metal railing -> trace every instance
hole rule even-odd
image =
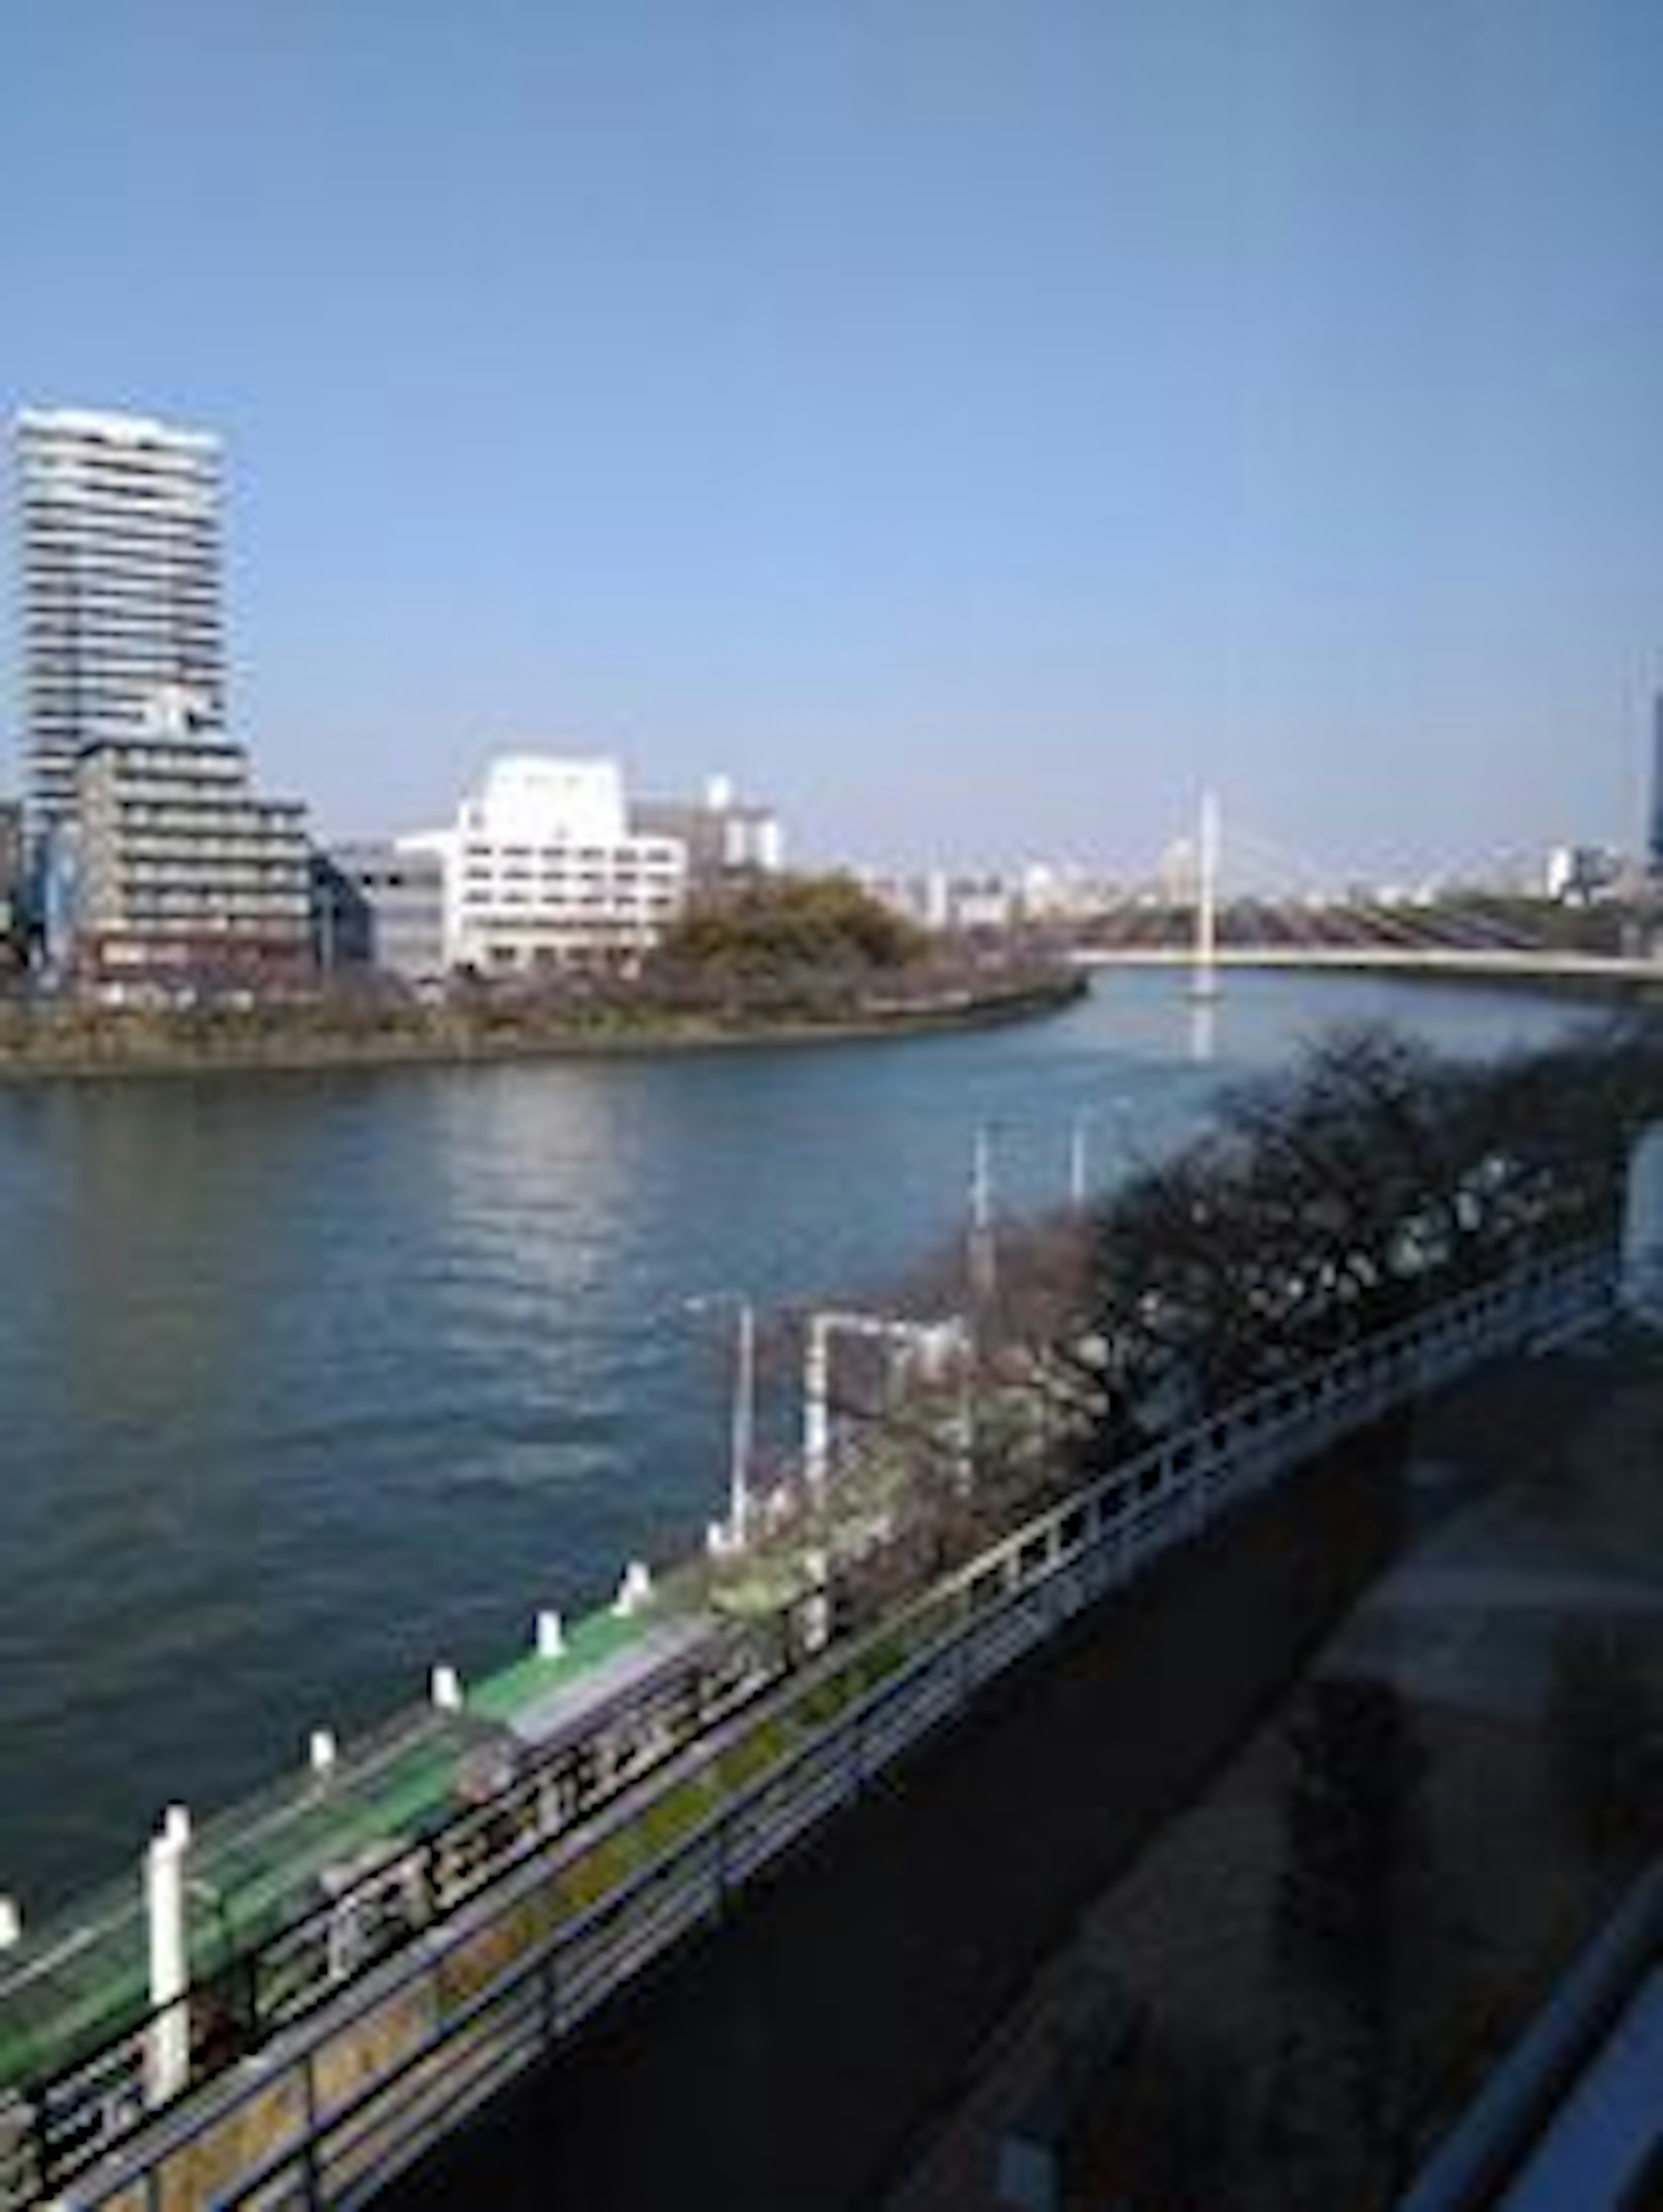
[[[574,1836],[520,1862],[451,1919],[343,1989],[340,1997],[163,2112],[121,2149],[60,2191],[64,2207],[142,2212],[191,2204],[261,2207],[361,2203],[694,1928],[719,1920],[743,1885],[1057,1628],[1235,1504],[1356,1431],[1501,1353],[1595,1326],[1611,1309],[1616,1255],[1604,1246],[1535,1262],[1448,1302],[1296,1377],[1273,1384],[1139,1455],[1025,1523],[858,1640],[840,1645]],[[573,1909],[572,1876],[607,1863],[677,1791],[695,1806],[702,1790],[712,1802],[592,1903]],[[730,1786],[723,1778],[723,1757],[771,1729],[780,1747],[765,1772]],[[5,2194],[4,2141],[0,2134],[0,2205],[32,2201]]]

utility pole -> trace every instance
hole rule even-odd
[[[731,1400],[728,1510],[725,1533],[734,1548],[743,1548],[749,1529],[751,1462],[753,1458],[756,1422],[756,1314],[753,1301],[737,1291],[725,1291],[693,1296],[683,1302],[689,1312],[707,1312],[719,1305],[732,1305],[737,1319],[732,1392]]]
[[[750,1466],[754,1446],[756,1385],[756,1320],[754,1305],[748,1297],[737,1300],[734,1385],[731,1420],[729,1528],[735,1547],[743,1549],[748,1533]]]
[[[803,1393],[802,1468],[811,1496],[822,1495],[829,1473],[831,1437],[830,1397],[832,1341],[836,1333],[881,1342],[886,1348],[889,1363],[885,1395],[893,1403],[898,1358],[909,1352],[918,1356],[931,1374],[968,1341],[968,1333],[961,1319],[926,1322],[846,1310],[821,1310],[810,1314],[805,1328]]]

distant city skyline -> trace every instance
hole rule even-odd
[[[1389,11],[1278,0],[1249,15],[1221,0],[1048,0],[1021,12],[987,0],[756,11],[736,0],[625,0],[603,11],[495,0],[478,9],[118,0],[88,26],[46,0],[16,0],[0,19],[0,192],[27,216],[0,235],[8,321],[0,406],[113,409],[203,426],[226,448],[231,731],[332,837],[439,822],[495,752],[616,754],[642,790],[694,790],[715,769],[779,807],[798,856],[901,867],[1056,861],[1146,872],[1193,818],[1200,788],[1316,874],[1413,879],[1584,841],[1646,848],[1654,695],[1663,667],[1663,270],[1654,250],[1663,16],[1646,0],[1405,0]],[[0,723],[14,763],[24,718],[16,653],[0,680]]]

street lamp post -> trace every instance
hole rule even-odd
[[[689,1311],[703,1312],[730,1304],[736,1314],[735,1358],[730,1419],[729,1502],[725,1530],[734,1548],[743,1548],[748,1535],[750,1467],[753,1455],[756,1423],[756,1318],[754,1304],[749,1297],[734,1291],[720,1291],[689,1297],[685,1303]]]
[[[831,1345],[835,1334],[883,1342],[889,1354],[889,1382],[893,1389],[896,1356],[909,1350],[922,1356],[930,1366],[938,1365],[951,1346],[968,1371],[970,1331],[960,1316],[927,1322],[846,1310],[820,1310],[809,1316],[804,1342],[802,1460],[804,1476],[811,1496],[823,1495],[831,1461]]]

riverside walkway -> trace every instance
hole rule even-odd
[[[1531,1267],[1232,1408],[1168,1441],[1027,1523],[854,1643],[836,1644],[579,1829],[564,1825],[515,1853],[455,1914],[343,1985],[338,1996],[145,2118],[123,2145],[70,2172],[31,2177],[27,2139],[16,2146],[6,2205],[28,2203],[49,2185],[65,2206],[363,2202],[519,2073],[601,2014],[682,1939],[731,1913],[757,1874],[874,1784],[919,1740],[968,1711],[995,1679],[1223,1515],[1401,1405],[1533,1339],[1593,1324],[1610,1305],[1615,1261],[1601,1251]]]

